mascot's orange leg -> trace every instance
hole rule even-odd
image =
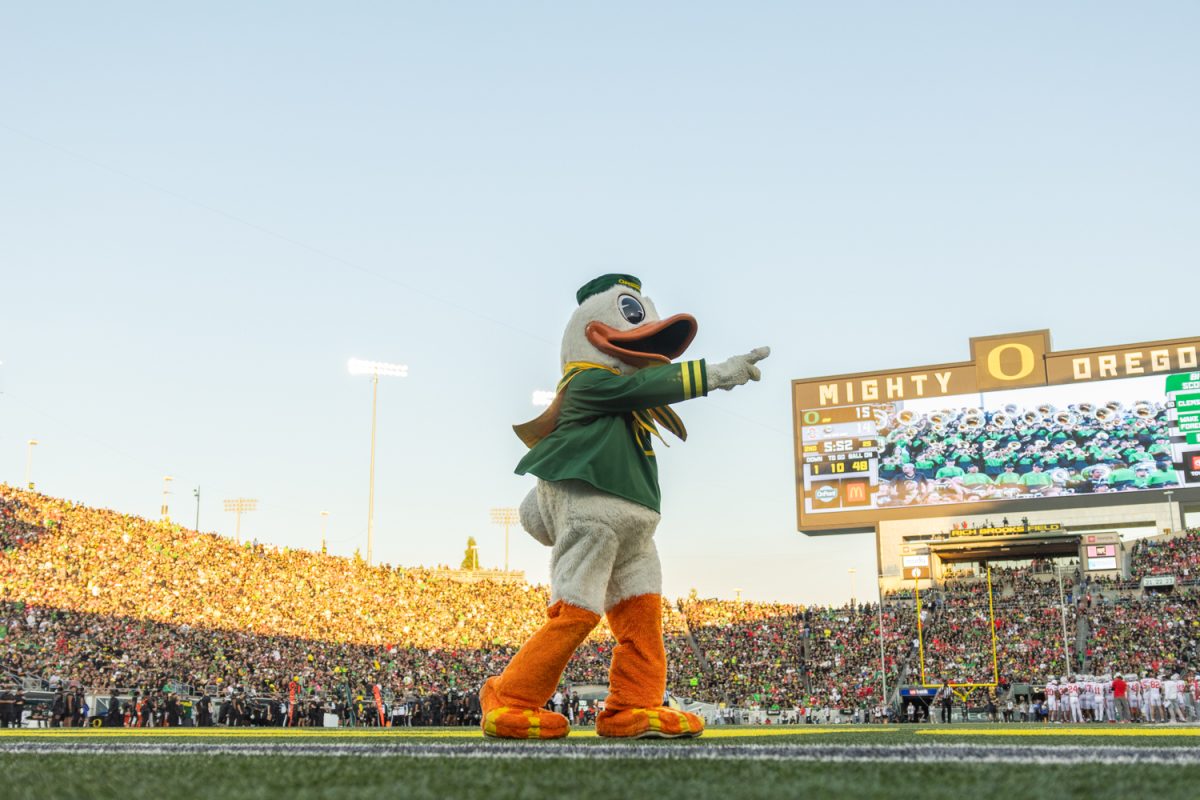
[[[607,612],[609,624],[617,640],[610,670],[610,690],[605,709],[597,718],[597,731],[600,736],[630,738],[679,738],[700,736],[704,727],[704,721],[696,715],[662,706],[666,684],[666,656],[662,633],[661,596],[656,593],[626,598]]]
[[[523,646],[500,676],[488,678],[481,691],[482,727],[486,736],[499,738],[550,739],[565,737],[569,731],[569,721],[562,715],[542,708],[555,691],[564,670],[573,653],[599,621],[599,614],[559,601],[548,609],[548,621]]]

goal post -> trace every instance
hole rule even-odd
[[[988,606],[988,620],[992,661],[992,682],[950,682],[949,686],[953,689],[993,688],[999,686],[998,673],[998,647],[994,614],[994,603],[990,564],[988,564],[986,573]],[[918,580],[914,577],[914,592],[916,606],[920,676],[921,686],[925,688],[939,688],[941,684],[928,682],[926,672],[922,609]]]

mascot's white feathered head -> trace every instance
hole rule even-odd
[[[643,367],[669,363],[684,353],[697,333],[697,321],[689,314],[677,314],[665,320],[661,319],[652,300],[641,293],[641,281],[632,275],[608,274],[587,282],[577,293],[578,306],[567,325],[562,339],[561,358],[563,367],[572,362],[586,362],[599,364],[620,370],[624,374],[630,374]]]

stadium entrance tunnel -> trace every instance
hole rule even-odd
[[[934,696],[937,690],[926,687],[916,686],[906,686],[900,688],[900,704],[898,714],[898,720],[902,723],[922,723],[936,719],[937,710],[933,704]],[[911,703],[913,713],[911,719],[908,712]]]

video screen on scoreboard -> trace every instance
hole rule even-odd
[[[1035,501],[1041,498],[1164,490],[1181,484],[1174,464],[1165,381],[1162,375],[1125,379],[823,409],[814,424],[800,427],[807,514],[895,509],[988,501]]]

